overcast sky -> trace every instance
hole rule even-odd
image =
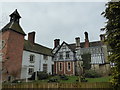
[[[89,35],[89,41],[95,41],[99,40],[99,35],[104,32],[101,32],[100,29],[106,25],[104,25],[106,20],[105,19],[101,14],[105,9],[105,2],[65,2],[67,3],[63,2],[30,2],[24,3],[26,2],[14,2],[10,3],[6,2],[8,3],[3,3],[0,5],[2,9],[2,14],[0,14],[0,17],[2,17],[2,21],[0,22],[2,26],[1,28],[9,22],[9,15],[16,9],[17,9],[21,16],[20,24],[26,34],[29,32],[35,31],[36,32],[36,36],[35,41],[40,44],[46,46],[50,48],[53,48],[53,43],[54,39],[60,39],[61,43],[64,41],[65,41],[68,43],[74,43],[75,41],[75,37],[80,37],[82,43],[84,40],[84,32],[87,31]],[[27,39],[27,35],[25,38]]]

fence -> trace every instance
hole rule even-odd
[[[105,82],[100,83],[102,82],[97,82],[95,83],[31,83],[19,84],[15,84],[9,85],[11,84],[7,85],[3,85],[3,89],[6,88],[12,89],[13,88],[18,88],[16,89],[21,88],[27,88],[25,89],[30,88],[54,88],[52,89],[57,88],[112,88],[112,87],[111,83]]]

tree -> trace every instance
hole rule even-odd
[[[83,66],[85,70],[89,70],[91,67],[91,63],[90,65],[91,59],[91,54],[87,53],[83,53],[85,54],[81,55],[83,62]]]
[[[107,36],[106,41],[109,46],[110,46],[111,52],[111,56],[110,54],[108,58],[110,62],[115,63],[115,65],[112,69],[112,77],[113,77],[111,81],[112,81],[113,85],[116,87],[120,87],[120,0],[117,1],[119,2],[112,2],[114,1],[109,2],[106,4],[106,8],[104,12],[102,14],[107,20],[107,22],[105,23],[107,23],[105,27],[100,30],[102,30],[106,31],[106,38]]]

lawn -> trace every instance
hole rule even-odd
[[[59,79],[57,80],[61,83],[75,83],[76,81],[77,79],[78,81],[78,76],[66,76],[70,79],[66,80],[61,80],[59,76],[52,76],[54,77],[50,77],[49,79],[34,81],[37,82],[44,83],[42,82],[46,83],[44,82],[48,83],[46,82],[51,78]],[[87,82],[110,82],[108,81],[112,78],[109,76],[105,77],[95,78],[87,78],[85,79],[89,81]]]
[[[106,77],[94,78],[85,78],[89,81],[87,82],[109,82],[111,78],[112,77],[108,76]]]

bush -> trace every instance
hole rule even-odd
[[[68,80],[68,77],[64,75],[61,75],[60,78],[62,80]]]
[[[46,79],[50,76],[45,72],[38,72],[38,80],[41,80]]]
[[[22,81],[20,80],[14,80],[10,83],[22,83]]]
[[[100,77],[102,76],[93,70],[86,70],[85,73],[85,77],[88,78],[95,78]]]
[[[37,76],[38,80],[41,80],[46,79],[50,76],[45,72],[42,71],[38,72],[37,71]],[[35,71],[29,79],[30,80],[35,80],[35,77],[36,73]]]
[[[53,82],[59,82],[58,79],[54,78],[52,78],[48,80],[48,83]]]

